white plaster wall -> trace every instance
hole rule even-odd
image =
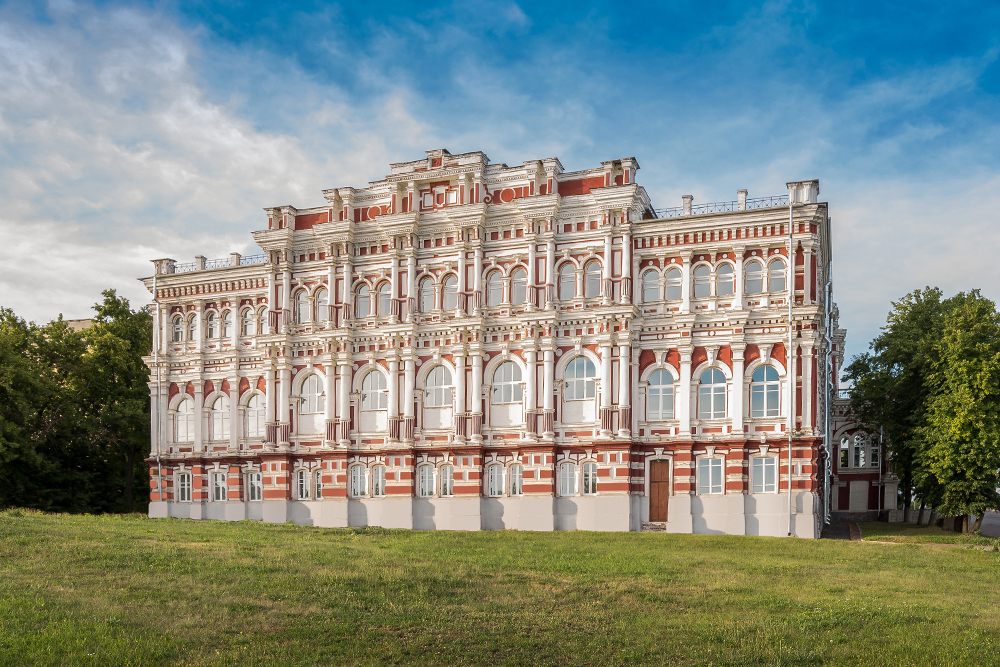
[[[630,518],[631,501],[629,495],[611,495],[583,496],[576,498],[578,510],[576,525],[578,530],[599,531],[628,531],[630,527]]]
[[[481,498],[477,495],[469,497],[456,496],[449,498],[413,498],[413,528],[420,530],[481,530],[480,502]]]
[[[694,527],[692,501],[693,496],[686,493],[673,495],[669,498],[668,511],[667,532],[674,533],[690,533],[695,532]],[[648,498],[646,498],[646,511],[645,516],[648,516]]]
[[[169,503],[166,501],[151,501],[149,505],[148,514],[148,518],[166,518],[170,516],[170,512]]]

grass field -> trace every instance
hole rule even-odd
[[[127,517],[47,515],[9,511],[0,514],[0,663],[7,665],[309,665],[314,664],[389,665],[985,665],[1000,664],[1000,553],[922,545],[692,535],[498,532],[466,533],[318,529],[254,523],[207,523]]]
[[[918,526],[913,524],[903,523],[868,522],[859,524],[864,540],[903,543],[942,544],[991,546],[1000,547],[1000,538],[995,538],[973,534],[965,534],[953,531],[946,531],[936,526]]]

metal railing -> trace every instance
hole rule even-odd
[[[654,215],[658,218],[680,217],[686,215],[700,215],[723,212],[739,211],[738,201],[720,202],[692,205],[689,213],[684,213],[684,207],[675,207],[663,209],[653,209]],[[787,206],[789,201],[788,195],[747,199],[745,210],[761,209]]]
[[[196,263],[192,262],[193,263],[181,264],[174,264],[174,273],[179,273],[192,271],[196,270]]]
[[[244,256],[240,258],[240,266],[244,265],[263,264],[267,263],[267,254],[260,254],[258,255]]]
[[[231,261],[228,257],[224,259],[205,260],[205,269],[212,269],[225,268],[231,266]]]
[[[738,201],[732,201],[730,202],[721,202],[696,205],[692,205],[691,210],[691,215],[709,214],[709,213],[737,211]]]
[[[756,209],[770,208],[782,206],[787,206],[789,202],[789,195],[781,195],[779,196],[766,197],[760,198],[748,199],[746,206],[747,210]]]

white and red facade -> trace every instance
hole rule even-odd
[[[678,532],[818,536],[829,502],[828,431],[836,325],[830,293],[830,224],[817,181],[788,183],[788,196],[754,200],[741,190],[736,201],[656,211],[635,178],[639,165],[633,158],[608,161],[589,171],[565,172],[558,159],[534,160],[515,167],[491,163],[481,151],[456,155],[437,149],[418,161],[392,165],[390,176],[363,188],[324,190],[325,206],[267,208],[268,228],[253,234],[264,256],[183,264],[156,259],[156,275],[143,281],[155,295],[158,327],[149,381],[153,406],[150,515],[234,520],[251,519],[329,526],[379,526],[432,529],[639,530],[644,527]]]

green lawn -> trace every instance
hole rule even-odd
[[[484,532],[472,533],[331,530],[253,523],[200,523],[177,520],[0,513],[0,665],[284,665],[288,664],[441,665],[820,665],[1000,665],[1000,554],[976,549],[767,538],[642,534]]]
[[[903,523],[868,522],[859,524],[864,541],[884,541],[902,543],[947,544],[992,546],[1000,546],[1000,539],[972,534],[965,534],[953,531],[946,531],[936,526],[918,526],[913,524]]]

